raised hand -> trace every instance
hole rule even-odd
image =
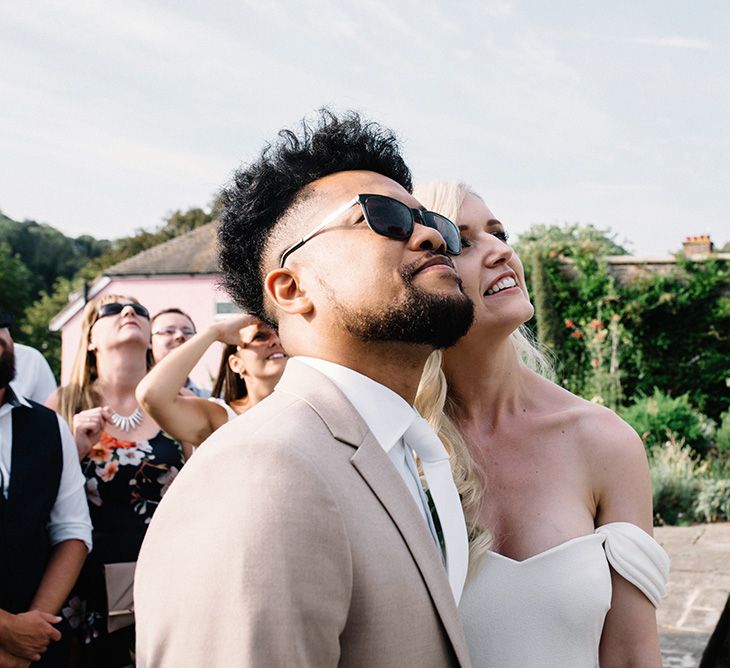
[[[82,411],[73,416],[72,425],[72,429],[80,460],[87,456],[93,447],[99,440],[104,429],[112,420],[112,412],[109,407],[105,406]]]
[[[216,329],[216,340],[229,345],[238,345],[241,341],[241,336],[240,331],[244,328],[261,322],[256,316],[249,314],[239,314],[216,322],[214,326]]]

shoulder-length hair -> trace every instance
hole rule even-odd
[[[229,362],[230,356],[236,354],[238,350],[238,346],[234,344],[227,344],[222,353],[217,376],[211,395],[212,397],[221,398],[229,405],[235,401],[244,398],[248,395],[247,387],[244,379],[231,368]]]
[[[104,304],[124,301],[139,303],[136,298],[117,294],[109,294],[90,301],[86,305],[82,316],[81,333],[72,371],[70,382],[59,390],[59,412],[71,426],[73,416],[79,412],[101,405],[101,398],[93,385],[98,377],[96,354],[93,350],[89,350],[90,333],[93,325],[96,321],[99,307]],[[146,364],[148,372],[154,364],[151,349],[146,350]]]

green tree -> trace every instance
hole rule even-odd
[[[0,292],[0,311],[6,311],[12,313],[16,320],[22,316],[24,310],[29,304],[31,300],[31,293],[32,275],[18,255],[13,253],[8,243],[0,242],[0,284],[2,288]]]
[[[57,378],[60,378],[61,362],[61,337],[60,332],[51,332],[48,327],[51,320],[68,304],[69,296],[73,291],[81,289],[83,281],[79,279],[70,279],[62,277],[56,281],[53,289],[50,293],[43,291],[38,299],[26,309],[17,338],[21,342],[36,348],[43,353]]]
[[[177,210],[171,213],[163,220],[163,224],[155,230],[138,229],[133,235],[113,241],[110,249],[87,264],[83,269],[81,273],[87,280],[91,280],[105,269],[154,246],[191,231],[214,220],[214,212],[195,207],[185,211]]]
[[[50,291],[58,277],[72,277],[89,259],[97,256],[109,248],[109,242],[95,239],[87,235],[74,239],[66,236],[58,230],[47,224],[40,224],[31,220],[21,222],[15,221],[0,213],[0,241],[9,244],[13,253],[18,255],[30,272],[29,285],[33,298],[42,290]]]
[[[532,248],[537,246],[547,253],[553,253],[557,256],[568,257],[591,253],[598,256],[617,255],[625,255],[629,252],[615,240],[617,235],[608,229],[602,230],[590,224],[575,224],[556,225],[534,224],[526,231],[520,234],[515,248],[520,256],[528,257]]]
[[[531,270],[531,283],[532,297],[535,308],[535,317],[537,328],[538,340],[552,350],[557,350],[562,334],[563,326],[555,307],[555,296],[552,282],[545,268],[545,258],[542,249],[537,246],[532,249],[530,266]]]

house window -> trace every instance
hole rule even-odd
[[[216,320],[222,319],[234,314],[242,313],[243,311],[237,305],[232,302],[228,301],[219,301],[215,303],[215,314],[214,316]]]

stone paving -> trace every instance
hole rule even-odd
[[[658,611],[658,620],[664,668],[697,668],[706,644],[718,620],[730,593],[730,522],[686,527],[658,527],[654,529],[655,537],[668,553],[671,559],[671,570],[667,593]]]

